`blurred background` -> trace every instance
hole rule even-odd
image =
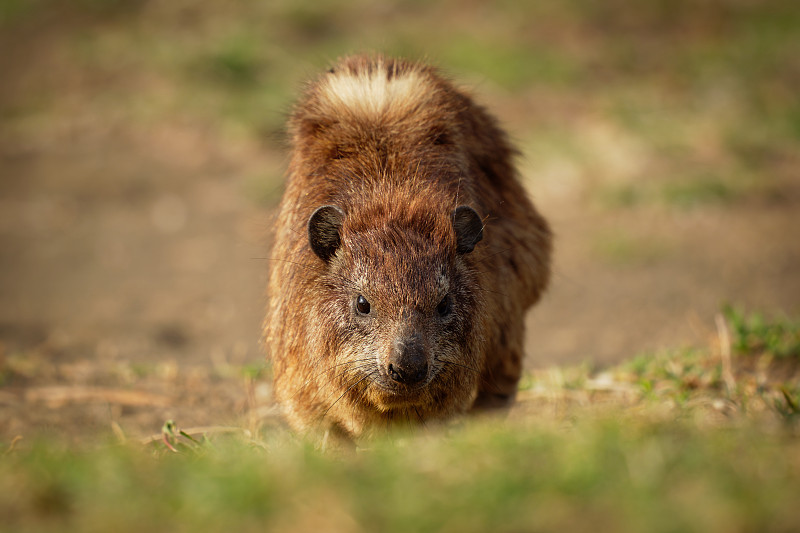
[[[0,0],[0,433],[4,437],[36,427],[74,433],[111,426],[130,432],[157,431],[165,416],[181,416],[184,424],[207,424],[269,406],[269,373],[259,343],[269,251],[269,227],[280,197],[286,160],[283,122],[303,84],[343,53],[377,51],[433,62],[497,116],[520,150],[519,170],[535,202],[552,223],[557,239],[552,290],[529,316],[528,365],[608,364],[639,354],[708,342],[715,334],[714,317],[725,304],[776,315],[800,312],[800,5],[794,0],[681,0],[405,1],[57,0]],[[134,396],[108,402],[122,390]]]

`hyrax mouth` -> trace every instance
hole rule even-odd
[[[429,401],[431,384],[436,374],[427,363],[418,367],[400,366],[395,363],[387,363],[374,382],[377,404],[386,407],[395,407],[421,405]]]

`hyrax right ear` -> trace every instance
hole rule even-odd
[[[456,208],[453,214],[453,226],[455,231],[457,245],[456,250],[458,254],[465,254],[471,252],[477,243],[482,239],[483,233],[483,223],[477,212],[473,208],[463,205]]]
[[[316,209],[309,219],[308,224],[308,236],[310,245],[315,254],[327,263],[333,256],[341,243],[340,233],[344,215],[343,211],[338,207],[334,205],[325,205]]]

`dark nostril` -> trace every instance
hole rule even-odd
[[[400,382],[404,382],[404,380],[402,374],[396,371],[393,365],[390,363],[387,368],[389,376],[393,381]]]
[[[390,363],[387,367],[387,372],[389,376],[393,381],[409,385],[413,385],[422,382],[427,375],[427,363],[416,367],[406,368]]]

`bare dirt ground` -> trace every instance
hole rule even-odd
[[[269,251],[270,207],[256,204],[246,193],[250,175],[281,172],[286,161],[279,142],[222,136],[197,117],[180,115],[135,125],[97,111],[68,92],[47,124],[34,119],[0,124],[0,442],[43,432],[75,438],[112,428],[134,437],[158,431],[165,419],[174,418],[183,426],[249,423],[269,413],[270,393],[259,342]],[[552,223],[557,238],[553,287],[529,317],[528,364],[532,367],[588,362],[601,366],[647,351],[707,343],[714,334],[714,316],[725,302],[768,313],[800,313],[800,180],[785,179],[776,193],[686,209],[647,205],[615,209],[597,205],[579,191],[552,191],[535,176],[525,176],[535,200]],[[6,104],[33,90],[52,58],[45,44],[42,52],[28,48],[25,62],[4,60],[0,72]],[[83,80],[76,86],[101,99],[104,80]],[[499,118],[512,124],[525,109],[502,108]]]

